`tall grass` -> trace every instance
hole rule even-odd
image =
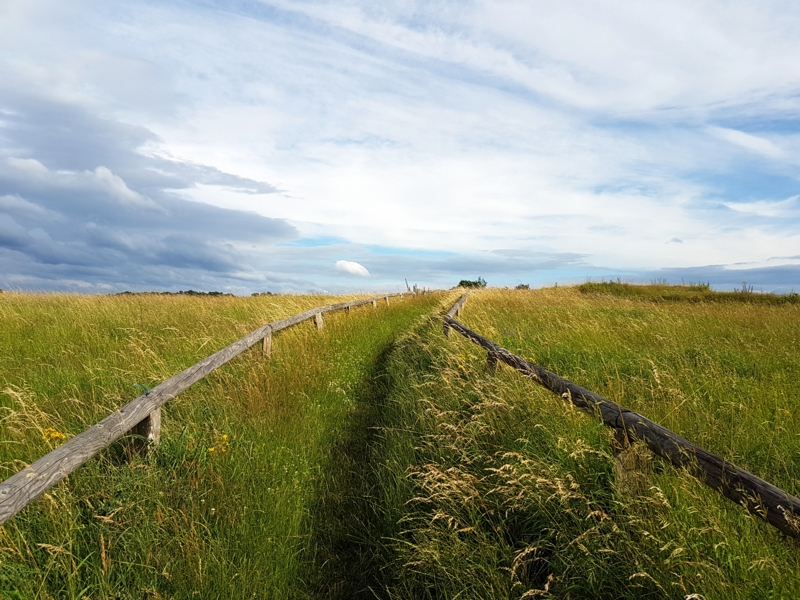
[[[602,424],[507,368],[488,373],[483,352],[455,333],[443,337],[441,317],[458,295],[453,293],[327,317],[324,333],[302,326],[279,335],[272,360],[263,360],[255,348],[167,405],[162,444],[148,460],[126,460],[122,445],[111,449],[0,529],[0,597],[5,598],[588,598],[800,598],[799,544],[638,445],[620,449]],[[460,320],[501,345],[644,415],[796,495],[800,494],[800,416],[793,384],[800,379],[800,305],[790,302],[697,300],[709,290],[636,290],[562,288],[531,291],[484,290],[471,295]],[[265,322],[328,301],[322,298],[194,299],[19,297],[0,297],[3,388],[2,461],[7,474],[59,442],[47,428],[72,435],[137,393],[132,383],[153,384]]]
[[[397,347],[391,368],[396,382],[386,397],[380,444],[382,460],[373,470],[386,503],[399,516],[392,536],[393,563],[381,593],[391,598],[638,598],[800,598],[800,561],[797,543],[637,445],[619,452],[605,426],[505,367],[493,375],[485,372],[485,354],[456,334],[443,338],[439,319],[422,324]],[[800,307],[732,303],[664,303],[583,293],[574,288],[534,291],[489,291],[472,294],[462,321],[513,351],[645,415],[793,493],[800,493],[798,406],[793,386],[800,374]]]
[[[161,446],[147,459],[128,460],[120,443],[87,464],[0,529],[0,598],[299,598],[312,593],[311,564],[318,560],[311,532],[315,491],[324,474],[328,447],[335,444],[354,409],[360,383],[371,374],[376,355],[412,320],[431,309],[433,297],[427,296],[352,311],[326,315],[322,333],[308,323],[276,335],[270,360],[255,347],[177,397],[165,407]],[[60,443],[58,434],[75,435],[139,393],[134,384],[153,385],[263,324],[332,301],[327,297],[204,298],[135,296],[111,297],[5,294],[0,297],[0,399],[0,477],[4,478]]]

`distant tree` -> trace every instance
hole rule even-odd
[[[479,276],[476,280],[461,280],[459,283],[459,287],[470,288],[482,288],[486,287],[487,283],[483,278]]]
[[[520,284],[515,287],[516,290],[529,290],[530,288],[529,284]]]

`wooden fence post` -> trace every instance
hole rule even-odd
[[[352,306],[348,305],[345,307],[346,313],[348,316],[350,315],[351,307]]]
[[[316,313],[314,318],[316,326],[318,330],[322,330],[324,326],[323,320],[322,313],[318,312],[319,313]]]
[[[267,357],[271,357],[272,343],[272,335],[270,331],[263,339],[262,342],[262,355]]]
[[[372,302],[373,308],[376,308],[377,304],[376,300],[373,299]]]
[[[138,424],[132,428],[130,432],[134,437],[131,441],[131,448],[134,453],[144,456],[148,455],[150,447],[156,446],[160,443],[161,423],[161,407],[157,408]]]
[[[495,374],[497,369],[498,362],[498,358],[496,354],[492,352],[487,352],[486,370],[491,374]]]
[[[389,298],[387,295],[385,298],[386,305],[389,306]]]

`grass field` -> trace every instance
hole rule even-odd
[[[150,459],[129,461],[117,444],[0,529],[0,598],[662,598],[800,598],[800,545],[637,445],[619,454],[606,427],[509,369],[486,373],[484,353],[453,332],[447,340],[441,332],[441,316],[459,295],[450,292],[327,317],[323,333],[304,325],[278,335],[270,361],[253,349],[166,405],[162,444]],[[676,288],[591,284],[578,287],[524,291],[486,290],[471,294],[461,319],[467,326],[556,373],[623,404],[796,495],[800,495],[800,408],[791,384],[800,378],[800,303],[745,293],[720,298],[701,286]],[[321,297],[214,298],[34,296],[0,295],[1,478],[60,443],[54,433],[76,434],[136,394],[133,384],[153,385],[263,323],[331,301]]]
[[[439,301],[426,296],[356,310],[326,315],[323,333],[307,323],[275,335],[272,359],[264,360],[256,346],[179,396],[165,407],[161,445],[149,460],[125,461],[121,444],[93,460],[0,529],[0,598],[296,598],[310,594],[315,547],[309,543],[313,503],[327,459],[327,448],[335,444],[355,407],[360,384],[370,377],[375,359],[402,329]],[[263,324],[332,301],[329,297],[208,298],[155,296],[95,297],[5,294],[0,297],[1,390],[0,458],[2,479],[59,443],[52,432],[74,435],[140,393],[134,384],[153,385]]]

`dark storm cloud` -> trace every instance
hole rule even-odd
[[[269,193],[279,191],[269,184],[223,172],[214,167],[148,155],[139,151],[148,144],[160,142],[159,137],[146,128],[94,115],[81,107],[0,91],[0,137],[0,146],[7,155],[25,158],[34,158],[50,168],[75,171],[92,170],[101,165],[106,167],[123,179],[133,188],[148,194],[157,194],[166,189],[186,189],[198,184],[218,185],[251,193]]]
[[[219,186],[250,194],[264,194],[278,191],[272,185],[226,173],[212,167],[144,154],[140,148],[159,139],[145,128],[93,116],[80,107],[0,93],[0,260],[4,285],[23,287],[69,287],[75,285],[109,285],[113,287],[140,287],[146,282],[160,281],[160,289],[171,289],[177,278],[189,282],[209,279],[221,284],[253,273],[259,260],[254,249],[297,236],[294,228],[285,221],[182,199],[177,192],[202,184]]]

